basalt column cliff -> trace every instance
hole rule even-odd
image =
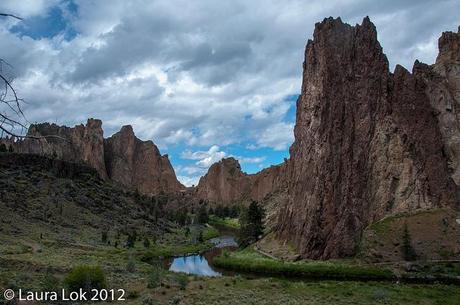
[[[458,67],[459,57],[459,37],[457,33],[444,34],[440,41],[441,53],[436,65],[432,67],[416,63],[413,74],[399,66],[390,74],[388,61],[377,39],[376,29],[367,17],[361,25],[351,26],[338,19],[329,18],[315,25],[314,40],[309,40],[306,47],[301,95],[298,100],[294,143],[290,149],[290,158],[287,170],[288,182],[288,199],[278,218],[277,233],[281,239],[293,242],[303,257],[316,258],[330,258],[356,255],[363,228],[387,215],[408,211],[441,207],[458,207],[458,171],[458,89],[460,71]]]

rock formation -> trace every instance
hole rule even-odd
[[[167,155],[162,156],[158,149],[152,141],[142,141],[135,137],[132,127],[128,125],[122,127],[120,131],[109,138],[105,140],[105,157],[108,176],[114,181],[123,186],[135,189],[144,194],[158,194],[161,192],[172,193],[184,188],[177,179],[174,170],[171,165]]]
[[[416,61],[414,68],[414,75],[426,84],[425,92],[435,112],[444,144],[444,151],[447,155],[449,160],[449,171],[456,184],[460,186],[460,33],[444,32],[439,40],[439,54],[434,65],[430,66]]]
[[[234,158],[230,157],[231,158],[225,158],[220,161],[215,163],[209,168],[207,174],[200,178],[196,191],[197,197],[201,199],[205,199],[211,202],[215,202],[228,203],[243,200],[250,190],[249,187],[249,179],[247,175],[241,171],[240,163]]]
[[[45,155],[54,158],[72,162],[85,164],[95,169],[101,178],[110,179],[124,187],[137,190],[143,194],[150,195],[177,192],[185,187],[177,179],[167,155],[162,156],[152,141],[141,141],[135,136],[131,126],[124,126],[120,132],[105,140],[103,139],[102,121],[94,119],[88,119],[86,126],[78,125],[73,128],[46,123],[30,125],[28,135],[36,138],[26,138],[21,141],[3,140],[8,146],[12,145],[15,152]]]
[[[106,179],[107,175],[104,159],[104,143],[102,125],[102,121],[95,119],[88,119],[86,126],[82,125],[78,125],[72,128],[64,126],[59,126],[55,124],[44,123],[31,125],[28,131],[29,136],[37,137],[39,139],[26,138],[15,145],[15,151],[20,152],[47,155],[66,161],[86,164],[94,168],[99,174],[101,178]]]
[[[361,25],[351,26],[338,19],[328,18],[316,25],[313,40],[309,40],[306,47],[301,95],[298,99],[294,143],[291,147],[287,171],[288,181],[288,199],[281,211],[277,227],[277,234],[281,239],[293,242],[303,257],[316,258],[329,258],[349,256],[356,254],[363,229],[369,224],[387,215],[401,212],[449,206],[458,207],[458,187],[451,178],[456,176],[457,161],[450,159],[458,155],[458,141],[451,138],[452,128],[458,125],[458,120],[442,105],[442,112],[436,112],[432,105],[446,103],[446,99],[439,101],[439,94],[434,92],[433,86],[450,98],[451,105],[453,91],[458,98],[458,87],[452,87],[448,78],[458,80],[458,34],[444,34],[440,41],[441,52],[436,65],[424,68],[433,73],[431,87],[424,80],[416,62],[413,75],[400,66],[390,73],[387,59],[377,39],[376,29],[367,17]],[[457,67],[447,63],[456,61]]]
[[[241,171],[241,167],[238,161],[231,157],[225,158],[211,166],[206,175],[201,178],[196,189],[196,193],[198,198],[220,203],[229,204],[233,202],[244,202],[250,200],[262,201],[267,196],[283,188],[286,184],[285,171],[286,163],[278,165],[265,169],[258,173],[249,175]]]

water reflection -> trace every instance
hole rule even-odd
[[[221,273],[213,270],[209,264],[205,256],[201,255],[192,255],[188,256],[174,258],[170,267],[169,270],[175,272],[184,272],[190,274],[200,275],[207,276],[221,276]]]
[[[213,258],[221,254],[224,249],[231,251],[237,249],[237,243],[233,236],[226,235],[209,240],[216,246],[213,249],[203,254],[196,254],[173,258],[172,260],[166,261],[166,267],[169,271],[178,272],[182,272],[190,274],[215,277],[215,276],[222,276],[222,272],[212,266],[212,262]]]

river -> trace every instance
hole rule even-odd
[[[202,254],[195,254],[172,258],[166,261],[166,267],[169,271],[176,272],[183,272],[189,274],[214,277],[218,276],[227,275],[228,273],[213,266],[212,263],[213,258],[221,254],[223,250],[228,250],[232,251],[237,249],[238,245],[233,235],[223,235],[209,240],[215,245],[212,249]]]

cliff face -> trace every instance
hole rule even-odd
[[[250,198],[256,201],[262,201],[271,195],[277,192],[282,192],[286,190],[287,184],[286,170],[287,164],[285,161],[284,163],[267,168],[255,174],[249,175],[250,181]]]
[[[285,163],[265,169],[258,173],[249,175],[242,172],[239,162],[233,158],[225,158],[210,167],[206,175],[201,178],[197,187],[196,192],[198,198],[220,203],[225,203],[238,202],[250,200],[262,201],[267,196],[279,190],[283,189],[286,185],[285,170],[286,166]]]
[[[55,157],[62,160],[67,161],[86,164],[96,169],[101,178],[106,179],[107,175],[104,160],[104,152],[102,122],[96,119],[88,119],[86,126],[82,125],[78,125],[72,128],[49,123],[35,124],[31,125],[28,132],[28,136],[43,137],[38,139],[27,138],[23,141],[18,142],[15,146],[15,151],[25,153],[41,154]]]
[[[225,158],[220,161],[213,164],[209,169],[206,175],[200,178],[196,191],[197,197],[201,199],[205,199],[214,202],[218,202],[227,203],[242,200],[249,191],[249,179],[246,174],[242,172],[239,162],[233,158]]]
[[[108,139],[104,140],[103,135],[102,124],[101,120],[89,119],[86,125],[78,125],[73,128],[46,123],[33,125],[29,128],[28,135],[38,138],[26,138],[22,141],[8,141],[7,146],[12,145],[15,152],[45,155],[66,161],[85,164],[95,169],[102,179],[111,179],[124,187],[138,190],[142,193],[148,195],[157,194],[161,192],[168,193],[177,192],[185,187],[177,179],[167,155],[162,156],[156,146],[150,141],[141,141],[135,136],[131,126],[124,126],[119,132]]]
[[[277,229],[278,236],[295,244],[303,257],[316,258],[329,258],[355,255],[363,229],[370,223],[387,215],[407,211],[457,205],[457,187],[451,178],[449,155],[442,148],[448,137],[444,136],[432,107],[433,100],[425,92],[430,90],[417,73],[411,74],[399,65],[393,74],[389,72],[388,62],[377,39],[376,29],[367,17],[361,25],[351,26],[338,19],[329,18],[315,25],[314,40],[309,40],[306,47],[301,95],[298,100],[294,143],[290,149],[290,159],[287,170],[288,182],[288,200],[280,211]],[[439,57],[452,59],[452,55]],[[452,51],[441,51],[448,55]]]
[[[439,53],[435,64],[430,66],[417,61],[414,66],[414,75],[426,84],[425,91],[433,108],[438,121],[439,127],[444,145],[444,153],[448,156],[449,162],[449,171],[456,184],[460,186],[460,33],[444,32],[438,41],[439,49]]]
[[[105,140],[105,157],[108,176],[114,181],[123,186],[133,188],[144,194],[157,194],[161,192],[168,193],[176,192],[185,187],[177,180],[174,170],[171,165],[167,155],[162,156],[157,148],[152,141],[142,141],[135,137],[132,127],[128,125],[122,127],[120,131],[109,138]]]

